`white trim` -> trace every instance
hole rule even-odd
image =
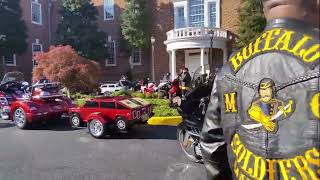
[[[103,3],[104,3],[103,7],[104,19],[106,21],[114,20],[115,16],[115,5],[114,0],[111,0],[113,4],[112,7],[112,11],[113,17],[111,18],[106,18],[106,7],[107,9],[106,5],[106,1],[108,0],[104,0]]]
[[[174,10],[174,21],[176,17],[176,8],[181,7],[185,8],[184,9],[184,19],[185,27],[188,27],[188,2],[186,1],[182,1],[178,2],[175,2],[173,3],[174,7],[173,6]],[[174,24],[175,26],[175,21]]]
[[[2,59],[6,66],[16,66],[17,65],[16,62],[16,54],[13,54],[13,63],[11,64],[7,64],[5,61],[5,56],[2,56]]]
[[[130,64],[134,66],[137,66],[142,65],[142,56],[141,58],[142,52],[140,48],[139,49],[139,63],[134,63],[133,60],[133,52],[134,54],[133,50],[135,49],[132,49],[130,59]]]
[[[204,7],[204,23],[205,27],[209,27],[209,3],[214,2],[216,3],[216,28],[220,28],[220,0],[205,0]]]
[[[38,0],[32,0],[31,3],[31,10],[30,8],[31,12],[31,23],[34,24],[38,25],[42,25],[42,8],[41,3],[38,2]],[[39,15],[40,13],[39,18],[40,16],[40,22],[33,21],[32,16],[33,13],[32,8],[33,3],[34,4],[39,5],[39,11],[40,9]]]
[[[39,43],[39,39],[36,39],[36,43],[32,43],[32,64],[34,68],[35,64],[34,61],[35,63],[35,59],[33,58],[34,54],[33,55],[34,51],[34,47],[35,45],[39,45],[40,47],[40,51],[35,51],[38,52],[43,52],[43,45]]]
[[[105,62],[105,66],[107,67],[112,66],[116,66],[117,65],[117,61],[116,56],[117,58],[116,53],[116,44],[114,40],[113,41],[109,41],[106,43],[113,43],[114,45],[114,64],[108,64],[108,60],[106,57]]]

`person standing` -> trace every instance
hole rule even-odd
[[[191,76],[188,70],[188,68],[184,68],[181,75],[180,79],[181,83],[182,95],[186,95],[185,94],[189,89],[191,85]]]
[[[320,119],[319,108],[319,60],[320,56],[319,49],[319,0],[263,0],[264,13],[267,20],[267,26],[261,36],[247,46],[231,55],[227,64],[218,72],[214,83],[209,106],[206,115],[200,142],[205,165],[208,175],[208,179],[294,179],[319,179],[320,174],[319,170],[320,164],[319,139],[320,135],[319,126]]]

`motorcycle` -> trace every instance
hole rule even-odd
[[[194,74],[192,81],[192,89],[186,93],[183,99],[177,97],[172,100],[179,113],[183,119],[182,123],[179,124],[177,128],[177,137],[180,145],[183,151],[186,155],[189,160],[196,162],[202,162],[202,155],[200,149],[200,133],[202,129],[203,124],[205,115],[210,99],[210,95],[212,87],[213,81],[213,77],[207,75],[210,74],[209,65],[198,68]]]
[[[0,87],[0,118],[4,120],[8,120],[9,119],[10,107],[13,102],[17,100],[26,99],[30,96],[31,92],[29,83],[23,80],[23,74],[20,72],[9,72],[4,75],[4,76],[1,82]]]

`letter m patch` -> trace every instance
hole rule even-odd
[[[237,111],[237,94],[236,92],[232,92],[230,93],[225,93],[224,95],[225,111],[227,113],[236,113]]]

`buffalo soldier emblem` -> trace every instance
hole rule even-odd
[[[293,113],[293,107],[294,103],[291,99],[286,102],[276,98],[276,89],[275,84],[273,80],[269,78],[265,78],[260,81],[258,88],[258,95],[259,97],[252,102],[247,112],[249,117],[252,121],[256,122],[255,124],[245,125],[241,125],[247,129],[252,129],[260,127],[263,127],[266,131],[276,133],[278,129],[278,121],[282,120],[286,118]]]

